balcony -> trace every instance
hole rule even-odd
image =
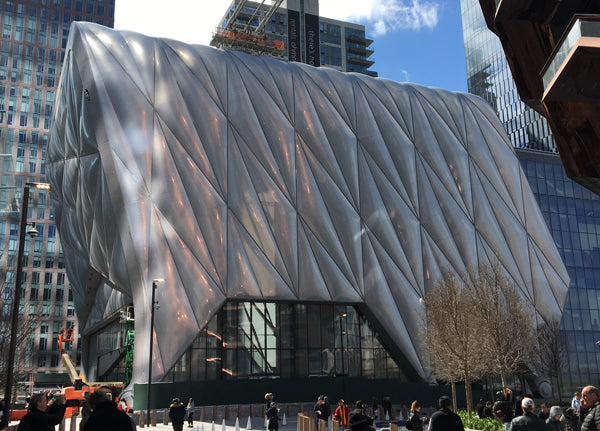
[[[374,53],[374,50],[359,46],[355,45],[352,45],[347,47],[348,52],[355,54],[361,55],[368,58],[369,57]]]
[[[367,47],[371,45],[373,42],[373,40],[362,37],[360,37],[355,35],[351,35],[347,37],[347,41],[349,42],[356,43],[363,45]]]
[[[598,82],[600,75],[600,15],[575,15],[542,72],[544,91],[542,102],[565,101],[587,103],[596,103],[600,98],[600,86]]]
[[[368,60],[365,58],[358,57],[352,56],[347,57],[347,62],[353,64],[364,66],[368,68],[372,66],[375,62],[374,61]]]

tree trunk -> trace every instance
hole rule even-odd
[[[451,383],[452,395],[453,409],[456,413],[457,409],[457,405],[456,392],[456,388],[455,383],[453,380]]]
[[[557,388],[559,400],[559,406],[562,402],[562,393],[560,379],[560,375],[558,375],[556,376],[557,384]]]
[[[495,399],[495,397],[493,385],[493,378],[491,374],[489,375],[488,376],[488,382],[490,393],[490,399],[492,402],[493,403]]]
[[[521,373],[518,374],[521,388],[521,392],[522,394],[526,394],[527,393],[526,389],[526,385],[524,375]]]
[[[500,373],[501,380],[502,384],[502,392],[506,395],[505,389],[507,388],[506,375],[505,373]]]
[[[467,410],[469,419],[473,418],[472,417],[472,391],[470,378],[470,374],[467,372],[465,372],[465,390],[466,394]]]

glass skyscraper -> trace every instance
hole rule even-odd
[[[567,178],[561,164],[549,126],[545,118],[521,102],[499,39],[488,29],[478,0],[461,0],[461,6],[468,86],[469,92],[482,97],[494,107],[517,152],[542,211],[570,275],[569,295],[564,310],[561,327],[567,341],[567,364],[562,375],[563,393],[568,393],[597,380],[599,376],[598,368],[599,352],[595,342],[600,339],[600,320],[598,299],[600,295],[600,262],[598,245],[600,230],[600,200],[598,196]]]
[[[549,125],[544,117],[523,103],[520,99],[515,85],[500,41],[496,35],[488,29],[478,0],[461,0],[461,9],[466,61],[468,91],[481,97],[490,103],[496,111],[514,146],[520,148],[556,152],[556,146],[552,137]]]
[[[5,0],[0,3],[0,22],[2,26],[0,45],[0,134],[0,276],[3,289],[3,313],[10,313],[12,293],[14,289],[21,199],[25,182],[45,182],[45,158],[51,119],[53,114],[55,93],[70,27],[71,21],[87,21],[113,27],[115,0]],[[24,253],[24,269],[20,311],[22,322],[29,316],[33,317],[37,328],[28,339],[15,367],[21,376],[29,376],[36,371],[35,385],[48,381],[49,373],[63,372],[56,338],[61,327],[77,327],[71,289],[65,275],[65,264],[54,221],[54,214],[49,205],[48,191],[33,191],[28,208],[28,222],[34,222],[39,234],[34,240],[26,237]],[[74,362],[79,362],[80,348],[76,339],[70,352]]]

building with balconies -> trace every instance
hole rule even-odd
[[[374,41],[366,37],[365,26],[319,16],[319,0],[288,0],[273,2],[275,5],[243,0],[233,0],[215,31],[211,45],[224,48],[264,55],[269,55],[284,61],[300,62],[316,66],[323,66],[346,72],[355,72],[377,77],[377,73],[369,69],[376,63],[371,58],[375,51],[370,47]],[[243,34],[246,30],[259,28],[261,38],[266,38],[265,42],[258,41],[251,47]],[[274,44],[282,43],[281,49],[272,49]],[[235,34],[227,33],[236,30]]]

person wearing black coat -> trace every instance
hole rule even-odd
[[[522,415],[514,418],[511,422],[511,431],[544,431],[545,426],[545,422],[541,420],[538,416],[533,413],[535,406],[534,402],[531,398],[525,397],[522,401],[521,406],[523,411]]]
[[[600,431],[600,404],[599,399],[600,397],[598,389],[593,386],[587,386],[582,390],[580,414],[581,431]]]
[[[498,391],[496,395],[496,400],[492,408],[493,413],[494,417],[503,423],[510,423],[514,417],[513,411],[512,398],[512,391],[506,387],[506,395],[502,391]]]
[[[270,407],[266,410],[267,424],[267,429],[271,431],[277,431],[279,428],[279,423],[280,419],[278,414],[279,410],[276,402],[271,402]]]
[[[353,431],[373,431],[373,419],[364,413],[364,404],[361,400],[357,401],[354,409],[349,412],[348,419],[348,427]]]
[[[411,427],[411,431],[423,431],[423,418],[420,417],[421,407],[416,399],[411,405],[411,412],[409,416],[409,420]]]
[[[572,408],[566,408],[560,420],[564,431],[579,431],[580,427],[579,426],[579,417]]]
[[[27,414],[21,420],[18,427],[18,431],[54,431],[56,425],[62,421],[66,410],[65,398],[62,394],[56,398],[48,408],[48,399],[46,393],[38,393],[31,397]]]
[[[101,389],[98,389],[90,394],[87,400],[92,411],[84,425],[81,431],[103,431],[107,430],[116,431],[136,431],[136,426],[131,417],[121,410],[119,410],[116,403],[109,398],[105,391]]]
[[[173,431],[182,431],[183,429],[184,420],[186,412],[186,408],[179,398],[174,398],[170,406],[169,411],[169,417],[172,423]]]
[[[448,396],[442,396],[439,401],[440,410],[436,411],[430,418],[429,431],[465,431],[461,418],[457,414],[452,411],[452,402]]]

